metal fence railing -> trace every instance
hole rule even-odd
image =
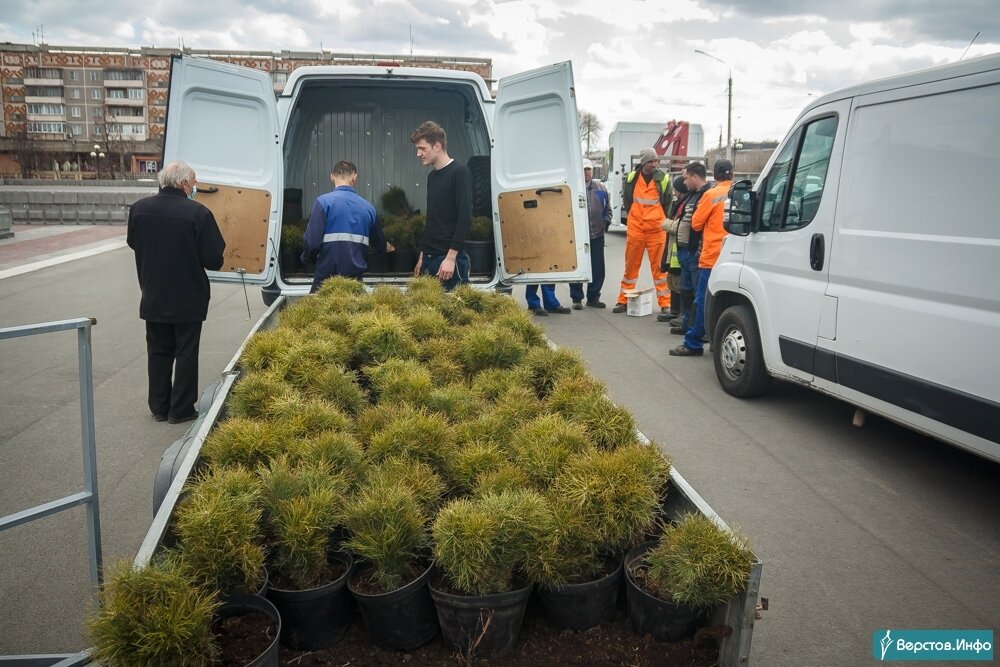
[[[96,589],[102,582],[102,557],[95,432],[91,328],[97,321],[88,317],[0,329],[0,341],[15,338],[76,329],[77,336],[84,490],[16,513],[0,517],[0,532],[85,504],[89,547],[90,579]],[[0,667],[8,665],[29,666],[69,667],[86,663],[88,652],[72,655],[0,656]]]

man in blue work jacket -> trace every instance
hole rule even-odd
[[[316,292],[324,280],[337,275],[360,279],[367,270],[367,251],[369,247],[378,252],[390,252],[394,249],[387,243],[377,218],[375,208],[355,191],[358,171],[355,165],[347,161],[338,161],[332,171],[330,178],[335,190],[318,197],[314,204],[304,236],[303,259],[316,265],[311,293]]]

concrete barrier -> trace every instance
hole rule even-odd
[[[20,187],[7,181],[6,187],[0,188],[0,209],[6,210],[13,224],[66,225],[126,224],[130,205],[139,199],[155,194],[157,189],[146,184],[141,187],[117,187],[96,191],[90,189],[77,191],[55,191],[39,185]]]
[[[5,208],[0,207],[0,239],[9,238],[14,236],[14,232],[12,231],[13,217],[11,211]]]

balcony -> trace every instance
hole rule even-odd
[[[61,87],[65,84],[62,78],[41,78],[25,77],[23,80],[24,85],[55,86]]]
[[[113,97],[109,95],[105,97],[104,102],[107,106],[126,107],[146,107],[146,100],[144,95],[142,98],[118,97]]]
[[[108,121],[116,123],[146,123],[145,115],[134,116],[132,115],[120,115],[115,114],[108,116]]]
[[[60,104],[65,104],[65,97],[33,96],[25,96],[23,99],[24,103]]]
[[[140,79],[106,79],[102,82],[105,88],[143,88],[145,84],[144,80]]]

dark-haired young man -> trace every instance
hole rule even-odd
[[[458,283],[468,283],[470,267],[468,255],[464,251],[464,244],[472,221],[472,177],[469,168],[454,161],[447,153],[447,138],[444,128],[432,121],[427,121],[415,130],[410,138],[416,149],[417,156],[423,165],[433,167],[427,179],[427,197],[426,224],[417,264],[414,269],[414,275],[435,275],[447,290],[452,290]]]

